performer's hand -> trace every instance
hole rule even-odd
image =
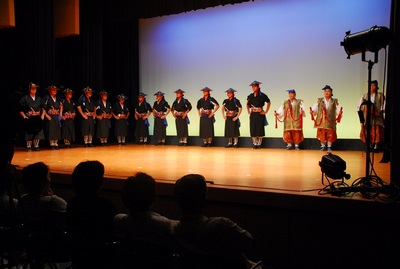
[[[185,111],[182,117],[184,120],[186,118],[187,114]]]
[[[238,119],[237,115],[236,117],[235,117],[231,120],[236,121],[238,120]]]
[[[48,115],[46,115],[46,118],[49,120],[51,120],[51,117]]]
[[[208,118],[212,118],[214,115],[214,113],[210,113],[212,114],[209,114]]]
[[[226,115],[223,115],[224,120],[228,119],[227,118]]]
[[[83,114],[83,117],[86,121],[88,118],[88,116],[84,115]]]
[[[164,119],[167,117],[164,115],[163,115],[159,118]]]

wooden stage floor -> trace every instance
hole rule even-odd
[[[42,161],[49,166],[51,173],[66,174],[71,174],[74,168],[79,162],[87,160],[98,160],[105,165],[105,177],[119,179],[125,179],[139,171],[148,173],[158,181],[174,183],[179,177],[189,173],[196,173],[204,175],[208,181],[212,181],[214,187],[232,189],[242,189],[269,192],[278,192],[317,195],[318,191],[323,188],[321,181],[321,170],[318,163],[326,152],[321,152],[317,150],[301,150],[301,151],[267,148],[255,150],[251,148],[230,148],[216,147],[204,148],[196,146],[179,147],[175,145],[160,146],[128,144],[123,146],[115,145],[86,148],[78,146],[74,148],[57,150],[43,149],[38,152],[28,152],[23,148],[16,148],[12,163],[20,168],[35,162]],[[351,184],[355,179],[365,176],[366,162],[366,153],[359,151],[335,151],[332,153],[339,156],[346,161],[347,168],[346,172],[352,176],[346,183]],[[390,163],[380,163],[383,153],[375,153],[374,158],[374,167],[378,176],[388,183],[390,182]]]

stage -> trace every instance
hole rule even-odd
[[[33,151],[29,152],[22,148],[16,148],[12,163],[21,169],[31,163],[42,161],[48,165],[52,174],[71,174],[74,168],[79,162],[87,160],[97,160],[103,163],[105,167],[105,177],[110,179],[123,180],[139,171],[148,173],[160,182],[173,184],[180,177],[189,173],[203,174],[211,187],[230,189],[251,190],[261,192],[278,192],[298,194],[318,195],[318,191],[323,187],[321,180],[321,169],[318,164],[323,155],[328,153],[317,150],[290,150],[271,148],[254,149],[250,148],[235,148],[190,146],[184,147],[173,145],[160,146],[128,144],[124,145],[97,146],[88,148],[80,146],[68,149],[52,150],[44,148],[37,152]],[[344,182],[350,184],[357,178],[365,176],[366,165],[365,160],[366,154],[361,151],[333,151],[345,161],[347,166],[346,172],[352,177]],[[382,153],[376,153],[374,158],[375,162],[374,167],[377,174],[386,182],[390,183],[390,163],[379,163],[382,157]]]

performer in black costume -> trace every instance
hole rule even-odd
[[[114,132],[117,139],[119,145],[125,145],[126,141],[126,136],[128,136],[128,118],[130,114],[129,110],[125,102],[128,98],[123,94],[117,95],[118,100],[113,107],[112,112],[113,115],[115,119],[115,127]]]
[[[28,151],[32,151],[32,143],[33,145],[33,150],[39,151],[39,141],[44,138],[43,125],[43,121],[45,114],[43,107],[43,99],[38,95],[36,93],[39,86],[31,82],[29,85],[29,93],[21,98],[19,102],[20,108],[20,113],[19,113],[24,120],[25,136]]]
[[[228,93],[227,94],[228,98],[223,101],[222,108],[222,114],[225,121],[225,126],[224,135],[228,140],[227,148],[232,147],[238,148],[238,137],[241,135],[239,130],[240,124],[239,117],[242,111],[242,106],[239,100],[235,96],[236,90],[230,88],[224,92]]]
[[[146,94],[142,92],[141,91],[138,95],[138,102],[135,107],[135,113],[136,125],[135,134],[139,139],[139,143],[142,144],[146,144],[148,139],[149,133],[149,123],[148,118],[152,112],[152,110],[151,106],[146,100]]]
[[[210,147],[214,136],[214,125],[215,119],[214,115],[219,108],[219,103],[214,98],[210,96],[211,89],[207,87],[200,90],[203,91],[203,97],[197,101],[197,108],[200,119],[200,136],[203,140],[203,144],[202,147]]]
[[[254,81],[248,86],[252,86],[253,93],[247,96],[247,110],[250,115],[250,133],[252,140],[253,145],[253,149],[257,149],[261,148],[262,140],[265,133],[264,126],[268,125],[268,123],[265,115],[267,114],[270,108],[271,104],[270,100],[267,95],[261,92],[260,87],[261,82]],[[265,103],[267,103],[266,109],[263,108]]]
[[[179,139],[179,146],[187,146],[188,129],[188,125],[190,122],[187,116],[190,111],[191,111],[192,107],[191,103],[186,99],[183,97],[184,91],[180,89],[179,89],[174,92],[176,94],[176,98],[172,105],[171,110],[173,115],[175,119],[176,128],[177,132],[177,136]]]
[[[84,138],[84,143],[86,147],[93,147],[92,143],[95,130],[95,122],[94,120],[96,115],[95,110],[96,106],[95,102],[92,97],[93,91],[90,87],[83,88],[83,93],[78,100],[77,105],[77,109],[82,117],[81,124],[81,132]]]
[[[111,123],[110,119],[112,116],[112,107],[110,103],[107,99],[108,99],[108,93],[105,91],[101,91],[99,92],[100,98],[97,104],[96,111],[97,124],[96,125],[96,137],[99,138],[100,142],[102,146],[106,146],[108,143],[109,131],[111,127]]]
[[[75,104],[72,99],[73,91],[69,88],[65,88],[67,89],[64,89],[65,98],[61,101],[63,105],[62,115],[61,120],[62,118],[62,125],[61,129],[62,133],[62,138],[64,141],[65,148],[71,148],[71,142],[76,140],[75,139],[75,126],[74,119],[76,115],[75,107],[76,108]]]
[[[154,94],[156,96],[156,100],[154,103],[153,107],[154,125],[154,130],[153,134],[154,138],[157,142],[156,141],[156,145],[165,145],[167,122],[166,116],[170,113],[170,106],[164,97],[164,93],[160,91],[159,91]]]
[[[46,88],[50,92],[44,99],[44,108],[46,112],[45,116],[48,120],[46,125],[47,135],[51,149],[56,150],[54,149],[59,149],[58,140],[61,139],[61,118],[63,107],[61,100],[57,97],[58,87],[52,85]]]

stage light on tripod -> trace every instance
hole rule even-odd
[[[345,173],[346,167],[346,162],[340,157],[336,155],[329,153],[326,155],[324,155],[319,163],[319,165],[321,168],[321,172],[325,174],[326,174],[326,176],[332,179],[350,179],[350,174]]]
[[[381,49],[387,46],[390,42],[392,37],[392,33],[387,27],[379,26],[374,26],[369,29],[352,34],[350,34],[350,31],[346,32],[346,35],[340,45],[343,46],[348,56],[347,58],[350,58],[350,55],[371,51],[369,52],[377,52]]]

